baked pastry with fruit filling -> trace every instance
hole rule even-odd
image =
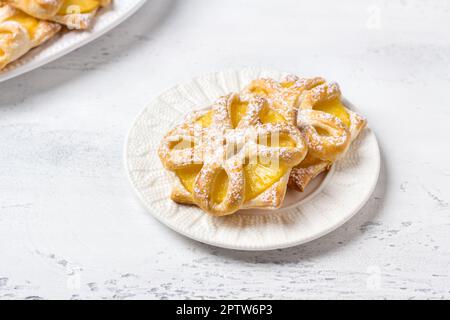
[[[59,24],[47,21],[44,21],[31,16],[9,5],[0,4],[0,70],[10,63],[18,59],[32,49],[40,45],[55,35],[62,28]]]
[[[3,2],[7,3],[23,11],[32,16],[40,19],[53,21],[65,25],[70,29],[86,29],[90,27],[99,8],[110,5],[111,0],[3,0]]]
[[[327,83],[325,79],[319,77],[313,78],[300,78],[296,76],[290,75],[279,82],[272,79],[258,79],[251,82],[243,92],[248,95],[257,95],[265,97],[273,104],[275,110],[279,113],[289,122],[297,125],[308,145],[308,153],[304,160],[292,170],[288,186],[302,192],[311,180],[322,172],[328,170],[335,161],[344,156],[351,142],[355,139],[366,124],[366,119],[345,107],[341,100],[341,92],[337,83]]]

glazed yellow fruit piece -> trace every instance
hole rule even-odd
[[[37,28],[39,24],[39,20],[26,14],[21,12],[18,12],[9,18],[8,17],[7,21],[15,21],[21,24],[28,32],[31,38],[32,37],[33,37]]]
[[[246,200],[255,198],[256,197],[266,190],[281,178],[286,172],[286,168],[282,164],[276,165],[266,165],[259,163],[253,164],[252,163],[244,165],[245,187],[245,198]]]
[[[274,166],[257,163],[255,164],[246,164],[244,167],[245,183],[245,200],[252,199],[259,195],[276,182],[286,173],[286,170],[282,164]],[[193,165],[186,168],[176,170],[175,172],[180,179],[183,185],[188,191],[192,193],[195,180],[203,165]],[[212,200],[217,203],[222,202],[225,198],[228,188],[228,176],[224,170],[217,175],[211,194]]]
[[[193,187],[195,179],[200,171],[203,165],[199,164],[194,164],[190,166],[182,169],[179,169],[175,170],[176,175],[180,178],[181,182],[186,189],[190,192],[192,193],[193,191]]]
[[[350,117],[344,106],[340,100],[339,98],[321,103],[315,106],[314,105],[314,110],[322,111],[328,113],[329,113],[337,117],[348,127],[350,127]]]
[[[77,13],[88,13],[93,11],[97,9],[100,5],[99,1],[97,0],[66,0],[63,4],[58,13],[59,15],[63,15]]]

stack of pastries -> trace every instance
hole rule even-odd
[[[54,36],[64,27],[71,29],[84,30],[90,28],[99,9],[110,4],[112,0],[0,0],[0,70],[10,63],[18,59],[32,49],[40,45]]]
[[[353,140],[357,137],[366,124],[366,119],[345,107],[341,99],[341,92],[337,83],[329,83],[323,78],[302,78],[290,75],[279,81],[267,78],[253,80],[240,92],[221,97],[208,109],[188,115],[184,122],[168,132],[163,139],[158,150],[161,161],[173,180],[171,199],[178,203],[196,205],[209,214],[217,216],[231,215],[241,209],[255,208],[268,209],[276,209],[282,206],[287,187],[302,193],[313,178],[330,168],[333,163],[344,156]]]

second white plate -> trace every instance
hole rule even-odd
[[[115,27],[124,21],[140,8],[147,0],[115,0],[110,8],[102,8],[99,12],[95,20],[92,29],[87,31],[74,31],[62,33],[39,47],[32,50],[18,60],[10,64],[0,72],[0,82],[7,80],[35,69],[73,51],[78,48],[85,45],[99,37]]]
[[[243,210],[233,215],[224,217],[211,217],[195,206],[179,205],[170,200],[170,181],[161,164],[157,154],[157,148],[164,134],[171,128],[182,120],[187,113],[209,105],[220,96],[232,92],[240,91],[249,82],[253,79],[261,77],[282,78],[286,73],[267,70],[246,69],[238,71],[224,71],[196,78],[188,83],[174,87],[154,99],[137,118],[130,131],[127,139],[125,151],[126,167],[131,182],[137,194],[151,214],[171,228],[184,235],[199,241],[221,247],[245,250],[267,250],[288,247],[304,243],[319,237],[335,229],[357,213],[370,196],[377,182],[380,165],[380,158],[378,146],[375,136],[370,128],[366,128],[352,145],[346,157],[336,163],[328,174],[323,174],[314,180],[304,194],[289,190],[282,208],[274,211],[264,210]]]

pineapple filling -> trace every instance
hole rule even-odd
[[[8,18],[6,21],[14,21],[20,23],[28,32],[30,37],[33,38],[39,24],[39,20],[26,14],[22,12],[17,12],[17,13]]]
[[[202,167],[202,165],[200,164],[194,164],[183,169],[179,169],[175,170],[175,174],[178,176],[181,181],[182,185],[191,193],[193,192],[193,186],[196,178]]]
[[[247,111],[248,106],[248,102],[239,101],[234,103],[230,106],[232,128],[236,128],[241,120],[245,115]]]
[[[286,119],[279,113],[266,106],[260,110],[259,117],[260,119],[263,124],[271,123],[273,124],[286,122]]]
[[[5,53],[0,47],[0,57],[4,55]],[[0,34],[1,36],[1,31]]]
[[[276,182],[287,172],[287,168],[282,164],[275,166],[258,163],[252,163],[244,165],[245,187],[245,200],[249,200],[255,198]],[[193,192],[193,186],[196,178],[202,168],[202,164],[195,164],[185,168],[175,170],[176,175],[178,176],[183,186],[191,193]],[[211,192],[211,198],[213,202],[220,203],[225,199],[228,189],[229,180],[225,170],[221,170],[215,180]]]
[[[321,103],[313,107],[314,110],[322,111],[333,115],[337,117],[348,127],[350,127],[350,117],[346,110],[344,105],[341,102],[339,98]]]
[[[319,135],[324,136],[328,136],[330,135],[328,131],[318,126],[314,126],[315,129]]]
[[[198,119],[195,122],[200,124],[205,128],[210,126],[212,122],[213,116],[213,111],[211,110],[202,116]]]
[[[280,163],[278,166],[262,165],[264,164],[257,163],[255,164],[252,163],[244,165],[245,187],[245,199],[247,200],[255,198],[276,182],[287,172],[287,168]]]
[[[58,12],[59,15],[62,15],[78,13],[87,13],[91,12],[95,10],[100,6],[100,2],[97,0],[66,0]]]
[[[284,88],[288,88],[292,86],[292,84],[293,86],[295,82],[291,81],[284,81],[286,82],[281,82],[281,86]]]
[[[227,193],[228,187],[228,180],[229,182],[228,176],[225,170],[222,169],[216,177],[211,192],[211,197],[213,202],[217,203],[221,203],[225,198]]]
[[[250,92],[256,95],[261,95],[259,96],[267,97],[269,94],[269,92],[261,87],[257,86],[256,86],[252,88],[250,88]]]
[[[274,147],[272,146],[286,147],[290,147],[294,148],[296,145],[296,143],[288,134],[284,133],[279,133],[281,134],[274,135],[270,134],[265,136],[259,136],[258,139],[257,143],[260,144],[267,146]]]

